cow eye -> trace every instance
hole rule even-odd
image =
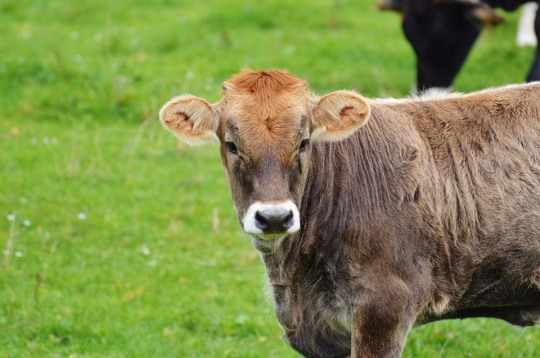
[[[225,145],[228,151],[232,154],[238,154],[238,149],[236,145],[232,142],[228,141],[230,142],[226,142]]]
[[[309,140],[307,139],[305,139],[301,141],[299,148],[299,152],[304,152],[306,150],[309,143]]]

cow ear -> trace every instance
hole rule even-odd
[[[363,97],[356,93],[351,91],[337,91],[328,94],[320,98],[315,104],[313,111],[313,127],[312,140],[335,141],[339,141],[349,136],[366,123],[370,115],[370,109],[369,105]]]
[[[164,105],[160,111],[159,115],[162,125],[179,139],[184,142],[190,145],[196,145],[208,143],[219,143],[217,132],[219,124],[219,113],[211,104],[204,100],[195,96],[189,95],[183,95],[172,99]]]

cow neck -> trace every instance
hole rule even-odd
[[[299,238],[300,234],[293,234],[283,238],[271,252],[261,253],[265,265],[269,283],[275,286],[290,287],[294,278],[299,270],[303,261],[301,257],[298,245],[295,245]]]

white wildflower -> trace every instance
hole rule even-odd
[[[143,255],[148,256],[152,253],[151,252],[148,246],[146,245],[142,245],[141,247],[141,251]]]

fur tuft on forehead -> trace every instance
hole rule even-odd
[[[278,94],[284,91],[290,92],[294,92],[298,90],[305,92],[307,88],[306,81],[298,78],[282,70],[257,71],[249,70],[244,70],[243,72],[233,77],[228,81],[224,83],[224,91],[226,92],[230,90],[241,93],[251,93],[257,95],[265,96]]]
[[[307,82],[281,70],[257,71],[246,70],[223,83],[223,99],[219,105],[224,119],[234,122],[238,133],[243,139],[247,150],[253,150],[252,156],[257,154],[261,148],[267,148],[272,145],[280,148],[292,148],[295,144],[302,127],[301,118],[307,114],[308,95]]]

